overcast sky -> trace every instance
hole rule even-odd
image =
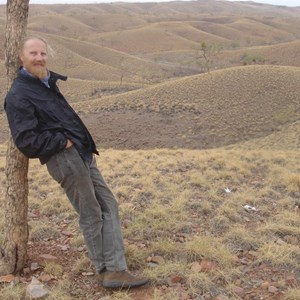
[[[28,3],[35,4],[43,4],[64,3],[98,3],[123,2],[155,2],[168,1],[172,1],[170,0],[30,0],[30,2]],[[275,5],[296,6],[300,6],[300,0],[255,0],[254,2],[262,3],[266,3]],[[7,0],[0,0],[0,4],[6,4]],[[230,1],[249,1],[247,0],[227,0]]]

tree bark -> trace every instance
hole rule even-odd
[[[22,270],[25,265],[27,257],[28,227],[27,221],[28,199],[28,160],[16,147],[10,135],[9,139],[6,158],[6,194],[4,206],[5,208],[5,222],[4,226],[5,237],[4,242],[1,248],[0,269],[0,274],[15,274]],[[19,64],[19,51],[22,40],[26,33],[29,5],[29,0],[7,0],[7,15],[6,32],[5,53],[6,55],[5,62],[7,73],[7,91],[17,74]]]

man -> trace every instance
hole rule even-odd
[[[103,286],[107,288],[134,287],[144,285],[148,280],[143,277],[133,276],[127,270],[123,241],[120,224],[117,201],[105,182],[97,166],[94,154],[98,154],[95,144],[89,132],[79,117],[67,102],[56,85],[57,80],[66,80],[66,77],[48,70],[47,65],[49,46],[43,38],[32,37],[25,40],[20,51],[20,59],[22,66],[5,99],[4,105],[13,139],[19,150],[29,158],[39,158],[41,163],[46,165],[49,173],[62,187],[73,206],[79,215],[79,222],[89,253]]]

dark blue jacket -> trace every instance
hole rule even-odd
[[[5,99],[4,107],[7,115],[9,125],[13,139],[17,147],[23,154],[29,158],[39,158],[42,164],[46,163],[52,155],[57,153],[65,148],[68,139],[71,140],[83,159],[90,159],[93,153],[98,154],[95,144],[89,132],[79,117],[60,92],[56,84],[58,79],[66,81],[67,77],[58,74],[50,71],[49,88],[39,79],[25,75],[19,72],[18,76],[14,81]]]

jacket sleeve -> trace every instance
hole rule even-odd
[[[50,156],[60,151],[65,148],[67,141],[65,135],[61,132],[46,130],[44,131],[40,130],[38,120],[35,114],[35,108],[31,103],[22,97],[17,96],[14,92],[9,92],[5,99],[4,107],[7,115],[9,125],[13,139],[18,149],[28,158],[39,158],[45,156]]]

